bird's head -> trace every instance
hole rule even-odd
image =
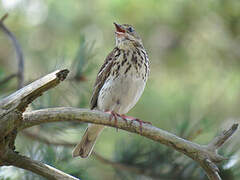
[[[120,48],[121,49],[129,48],[138,46],[142,47],[142,41],[141,39],[135,30],[132,26],[127,24],[123,24],[121,25],[114,22],[113,24],[115,25],[116,30],[115,32],[116,46]]]

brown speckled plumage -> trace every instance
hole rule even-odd
[[[111,111],[115,112],[119,114],[124,114],[128,112],[137,102],[142,94],[145,87],[146,83],[149,73],[149,63],[147,54],[143,46],[141,39],[135,31],[132,26],[126,24],[120,25],[115,23],[116,31],[116,47],[109,54],[105,60],[98,73],[94,86],[92,97],[90,103],[90,108],[105,111]],[[89,126],[84,135],[81,142],[77,145],[73,152],[73,156],[88,157],[92,150],[98,136],[104,128],[104,126],[98,125],[89,125]]]

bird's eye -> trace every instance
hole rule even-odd
[[[135,30],[131,27],[129,27],[128,30],[129,32],[133,32]]]

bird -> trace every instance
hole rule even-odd
[[[106,58],[97,75],[90,103],[91,110],[99,110],[110,114],[110,120],[114,117],[116,122],[116,117],[119,116],[126,120],[126,119],[135,120],[140,123],[140,131],[143,122],[145,122],[133,117],[124,115],[136,105],[144,90],[149,74],[149,59],[140,37],[134,28],[134,27],[128,24],[119,24],[114,22],[115,30],[115,46]],[[104,129],[104,125],[90,124],[90,122],[79,144],[77,144],[72,153],[73,158],[79,156],[86,159],[91,153],[98,137]]]

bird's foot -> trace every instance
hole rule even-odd
[[[110,114],[109,121],[112,121],[113,117],[114,118],[114,122],[116,126],[117,124],[117,118],[119,117],[123,119],[123,120],[127,122],[127,121],[124,117],[124,115],[121,115],[113,111],[104,111],[109,114]],[[118,131],[118,128],[115,129]]]
[[[110,114],[109,121],[112,121],[113,117],[114,119],[115,125],[117,125],[117,119],[118,117],[122,118],[127,124],[127,120],[131,120],[131,126],[133,122],[133,121],[137,121],[139,123],[140,129],[140,133],[142,133],[142,125],[143,123],[152,125],[152,124],[151,122],[143,121],[137,118],[129,116],[123,115],[121,115],[113,111],[104,111],[109,114]],[[116,128],[117,130],[119,129],[117,128]]]
[[[142,133],[142,125],[143,123],[152,125],[152,123],[151,122],[143,121],[137,118],[129,116],[123,115],[121,117],[126,120],[125,121],[127,120],[125,119],[132,120],[131,123],[132,126],[133,121],[137,121],[139,123],[140,129],[140,133]]]

